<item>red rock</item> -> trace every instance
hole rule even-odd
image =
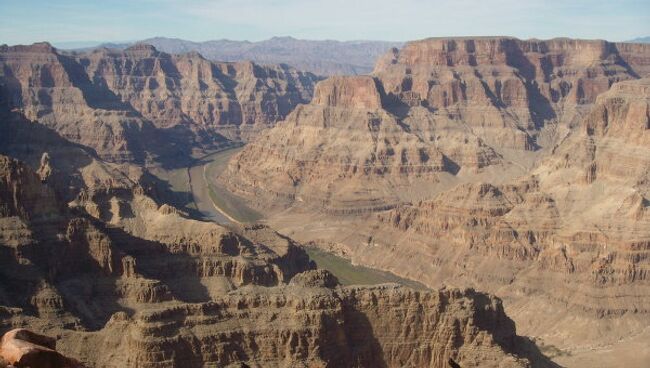
[[[345,77],[331,77],[326,80],[320,82],[316,85],[315,94],[313,100],[314,104],[346,108],[369,109],[377,109],[381,108],[381,97],[374,79],[369,76],[347,76]]]
[[[75,360],[64,356],[55,350],[56,341],[51,337],[40,335],[25,329],[15,329],[6,333],[2,338],[0,345],[0,357],[9,364],[19,368],[25,367],[38,368],[83,368],[83,365]]]

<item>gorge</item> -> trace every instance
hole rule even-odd
[[[141,43],[122,50],[59,51],[48,44],[0,46],[0,332],[7,332],[0,348],[5,364],[25,364],[11,352],[15,345],[30,347],[24,358],[57,356],[62,366],[115,367],[549,367],[642,366],[650,360],[649,273],[650,236],[650,45],[566,39],[524,40],[509,37],[424,38],[387,51],[369,75],[322,77],[284,65],[209,61],[197,53],[168,54]]]

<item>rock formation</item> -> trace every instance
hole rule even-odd
[[[446,367],[450,361],[469,366],[473,365],[509,367],[551,366],[547,359],[527,340],[516,335],[514,324],[504,313],[499,299],[471,290],[446,290],[420,292],[392,285],[342,288],[328,271],[312,270],[314,265],[296,243],[259,224],[235,232],[214,224],[188,219],[168,204],[159,205],[149,195],[141,178],[113,176],[115,180],[107,183],[88,181],[75,199],[64,207],[57,193],[24,163],[0,155],[0,330],[24,327],[58,336],[57,350],[89,366],[122,367],[283,366],[289,365],[371,367],[431,366]],[[21,329],[6,334],[0,353],[7,363],[45,360],[54,367],[74,367],[78,364],[53,350],[54,342]],[[402,336],[398,345],[395,336]]]
[[[437,286],[443,284],[474,287],[503,296],[506,310],[524,331],[568,352],[585,351],[597,344],[612,346],[628,335],[641,340],[648,325],[648,243],[649,153],[647,149],[649,105],[648,74],[650,49],[647,45],[559,39],[545,41],[504,38],[456,38],[415,41],[385,55],[369,77],[333,78],[319,83],[312,103],[297,108],[286,120],[262,135],[234,157],[220,181],[254,205],[267,211],[270,225],[288,235],[347,255],[355,262],[384,269]],[[559,357],[572,366],[581,358]]]
[[[132,319],[115,317],[100,331],[88,333],[69,332],[64,337],[69,354],[83,357],[95,355],[96,362],[109,366],[126,366],[159,367],[163,361],[170,366],[196,367],[213,365],[226,366],[277,367],[281,366],[340,367],[447,367],[450,360],[465,366],[526,367],[530,364],[527,360],[505,352],[515,347],[517,339],[512,333],[512,322],[505,317],[498,301],[482,296],[472,291],[445,290],[435,293],[420,293],[392,285],[370,287],[327,288],[295,285],[267,288],[243,288],[208,303],[167,307],[136,314]],[[99,356],[90,346],[103,346]],[[495,330],[494,334],[485,334],[485,327]],[[111,338],[116,335],[128,337],[124,339]],[[184,321],[190,330],[177,322]]]
[[[23,327],[58,338],[58,351],[89,366],[123,367],[278,366],[319,366],[382,367],[553,366],[530,340],[517,336],[513,321],[563,363],[573,367],[584,352],[603,351],[626,339],[646,347],[650,296],[648,281],[650,170],[650,81],[650,49],[645,45],[559,39],[544,41],[501,38],[422,39],[390,52],[378,62],[371,76],[335,77],[319,82],[308,105],[315,77],[284,67],[264,67],[251,63],[214,63],[196,54],[170,55],[141,44],[122,51],[102,49],[83,54],[59,52],[46,44],[0,48],[0,154],[0,166],[0,331]],[[257,135],[230,163],[218,181],[269,215],[265,225],[224,226],[196,220],[164,200],[168,190],[142,163],[214,147]],[[422,281],[437,290],[417,291],[392,285],[343,287],[329,272],[317,269],[294,238],[346,254],[355,261]]]
[[[100,49],[87,53],[71,54],[58,51],[46,43],[27,46],[0,46],[0,61],[3,70],[0,79],[0,88],[9,108],[23,113],[28,119],[42,123],[69,140],[94,149],[102,158],[114,161],[129,161],[142,162],[149,157],[163,157],[190,153],[193,148],[210,147],[224,143],[224,137],[235,140],[246,139],[284,118],[294,106],[310,99],[316,78],[313,74],[298,72],[286,66],[260,66],[250,62],[224,63],[210,62],[197,53],[178,55],[165,54],[148,45],[136,45],[123,51]]]
[[[390,52],[378,62],[372,77],[335,77],[319,83],[312,103],[298,108],[275,129],[263,135],[242,152],[223,176],[223,181],[235,192],[256,200],[259,207],[287,207],[299,199],[335,211],[350,212],[365,208],[384,209],[399,203],[419,201],[438,191],[434,186],[424,184],[454,181],[467,177],[481,178],[498,172],[503,176],[525,173],[530,160],[550,149],[574,127],[595,101],[597,95],[606,91],[615,81],[632,79],[647,72],[650,49],[645,45],[612,44],[604,41],[586,41],[563,39],[544,41],[524,41],[508,38],[481,38],[477,39],[430,39],[408,43],[403,49]]]
[[[34,333],[25,329],[15,329],[6,333],[2,338],[0,346],[0,359],[10,365],[18,368],[23,367],[56,368],[84,368],[79,362],[62,355],[55,350],[56,341],[52,338]]]

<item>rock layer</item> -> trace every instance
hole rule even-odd
[[[438,192],[431,183],[454,181],[470,181],[499,174],[506,177],[524,173],[530,165],[530,159],[547,152],[575,126],[596,100],[596,96],[618,81],[633,79],[647,72],[649,50],[646,45],[621,46],[603,41],[587,41],[563,39],[544,41],[525,41],[509,38],[480,38],[476,39],[429,39],[407,43],[402,50],[393,50],[377,63],[373,77],[335,77],[318,83],[312,104],[298,108],[273,130],[263,135],[239,154],[222,177],[222,181],[232,190],[255,201],[258,207],[281,208],[300,203],[315,203],[331,211],[347,213],[392,207],[396,204],[419,201]]]
[[[473,291],[445,290],[435,293],[420,293],[391,285],[362,288],[357,287],[328,289],[294,286],[275,288],[244,288],[205,304],[177,306],[137,314],[132,321],[116,319],[100,331],[93,333],[72,333],[64,337],[71,354],[83,356],[95,353],[79,342],[86,341],[92,346],[99,345],[123,358],[121,362],[112,361],[106,352],[98,357],[99,364],[131,366],[136,362],[143,367],[175,366],[194,367],[213,365],[224,366],[277,367],[281,366],[346,367],[448,367],[450,361],[466,366],[524,367],[530,364],[526,359],[505,352],[517,345],[518,339],[513,333],[512,322],[506,318],[498,301],[477,294]],[[119,340],[109,338],[116,333],[129,338]],[[177,322],[186,320],[191,330]],[[488,335],[486,329],[496,331]]]
[[[0,62],[3,67],[0,76],[0,89],[9,107],[24,114],[28,119],[42,123],[69,140],[92,148],[104,158],[114,161],[142,161],[149,156],[167,156],[190,151],[194,148],[209,147],[224,143],[224,137],[236,140],[246,139],[284,118],[295,105],[308,101],[313,92],[314,75],[296,71],[286,66],[260,66],[251,62],[225,63],[209,62],[197,53],[178,55],[165,54],[148,45],[137,45],[122,51],[102,49],[80,54],[61,53],[46,43],[27,46],[0,46]]]
[[[246,237],[215,224],[188,219],[171,206],[157,204],[138,181],[118,180],[111,183],[88,185],[67,208],[60,203],[54,190],[24,163],[0,155],[0,261],[0,330],[21,326],[58,335],[58,350],[90,366],[117,367],[287,366],[321,366],[382,367],[421,366],[446,367],[451,364],[509,367],[550,366],[548,360],[527,340],[516,335],[514,324],[504,313],[499,299],[471,290],[442,290],[435,292],[419,292],[392,285],[342,288],[329,272],[311,269],[315,266],[296,243],[259,224],[240,229]],[[49,365],[67,367],[79,366],[53,350],[53,339],[47,339],[47,348],[14,342],[6,334],[0,353],[9,363],[45,356]],[[10,349],[17,344],[29,348],[20,358]]]
[[[566,351],[585,351],[597,344],[614,345],[627,336],[641,336],[648,325],[648,230],[649,167],[647,147],[649,99],[647,74],[650,51],[647,46],[563,39],[543,41],[506,38],[457,38],[414,41],[380,59],[371,78],[377,87],[371,91],[355,79],[331,79],[316,86],[324,96],[296,109],[288,118],[237,154],[220,179],[226,186],[269,213],[269,224],[282,232],[348,256],[357,263],[378,267],[436,286],[444,284],[482,288],[503,297],[507,310],[524,331]],[[381,104],[368,104],[378,93]]]

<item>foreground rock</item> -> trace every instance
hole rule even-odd
[[[37,334],[25,329],[14,329],[4,334],[0,343],[0,361],[4,360],[5,363],[18,368],[25,367],[52,368],[83,368],[83,365],[76,361],[62,355],[55,350],[55,340],[49,337]]]
[[[158,205],[137,182],[117,181],[105,186],[88,186],[66,207],[59,202],[57,193],[31,168],[11,158],[0,155],[0,330],[23,327],[59,336],[57,349],[89,366],[115,367],[292,366],[317,366],[384,367],[418,366],[446,367],[451,364],[511,367],[550,366],[548,360],[527,340],[516,335],[514,324],[505,314],[499,299],[469,290],[442,290],[435,292],[419,292],[393,285],[343,288],[329,272],[310,270],[315,266],[294,242],[260,225],[245,228],[246,237],[217,225],[188,219],[170,205]],[[52,349],[52,340],[46,340],[48,348],[29,347],[37,354],[60,358]],[[14,361],[10,352],[4,360]]]
[[[371,287],[326,288],[322,287],[290,285],[276,288],[245,287],[204,304],[169,307],[136,314],[132,320],[114,318],[103,330],[92,333],[68,333],[64,338],[70,354],[83,357],[97,355],[92,346],[102,346],[105,352],[92,358],[105,366],[132,366],[136,361],[143,367],[175,366],[196,367],[209,365],[265,367],[290,366],[387,367],[448,367],[449,360],[464,366],[524,367],[530,364],[527,360],[512,354],[523,341],[514,335],[513,323],[504,315],[499,301],[471,291],[445,290],[438,292],[422,293],[391,285]],[[120,363],[113,360],[116,355],[124,358]],[[121,340],[111,336],[128,336]]]

